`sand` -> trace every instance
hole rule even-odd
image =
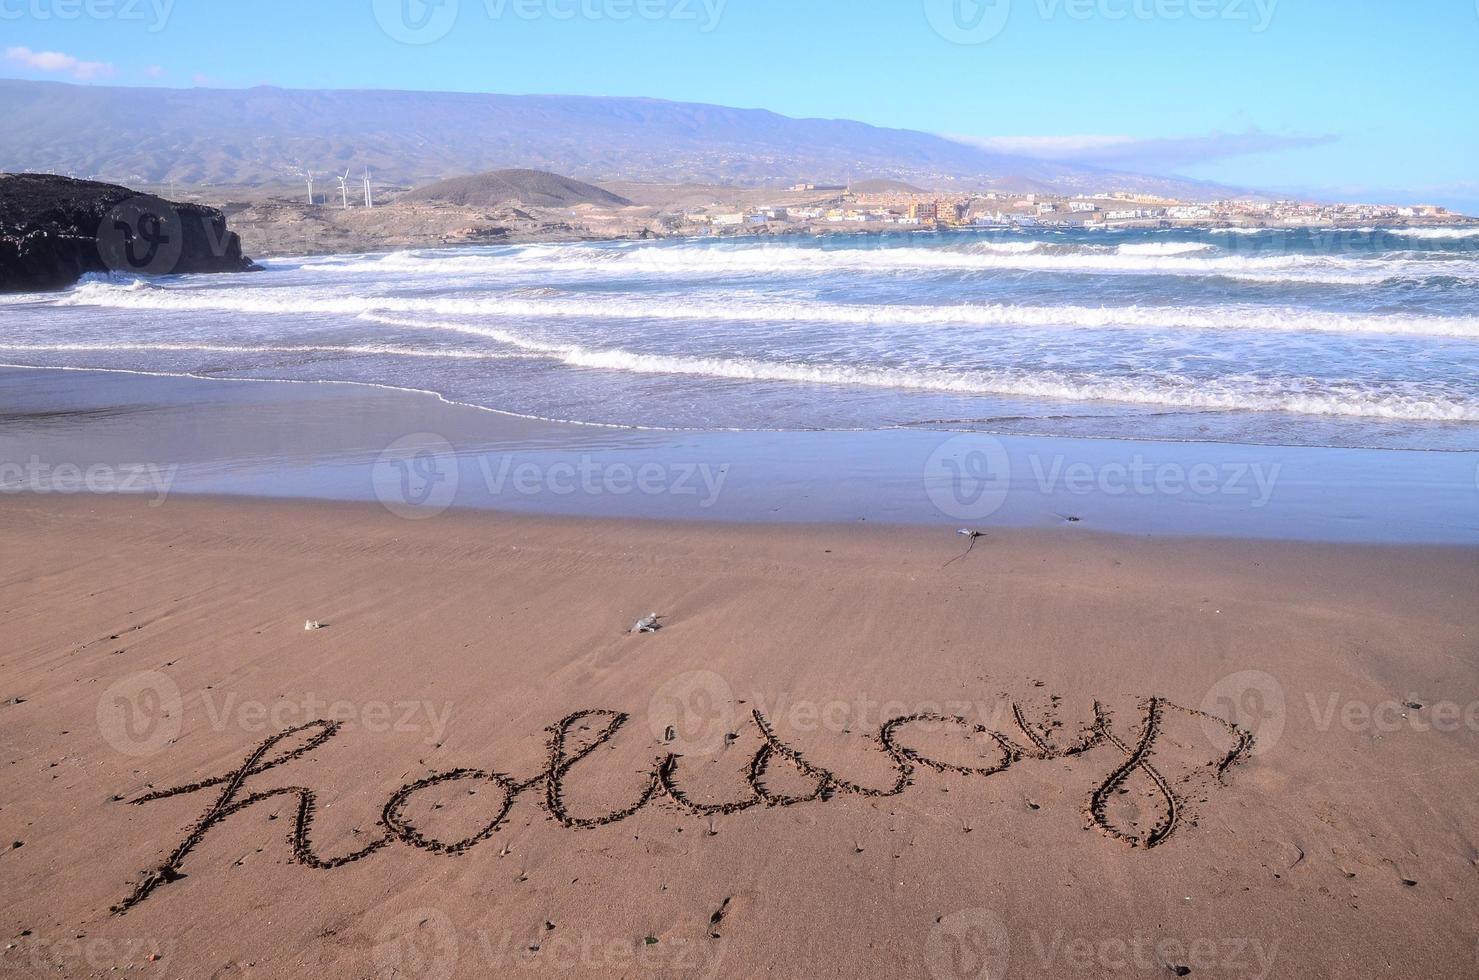
[[[1079,530],[994,530],[973,545],[939,527],[672,524],[448,511],[428,521],[403,520],[374,505],[173,497],[155,508],[144,498],[0,496],[1,738],[6,779],[0,802],[0,962],[22,975],[425,977],[541,976],[1234,977],[1472,976],[1476,966],[1479,800],[1473,792],[1479,731],[1479,565],[1474,550],[1118,537]],[[634,635],[634,621],[656,611],[662,629]]]

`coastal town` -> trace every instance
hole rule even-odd
[[[309,202],[288,186],[253,189],[149,189],[221,208],[240,232],[250,254],[261,256],[363,251],[444,245],[700,237],[760,238],[769,236],[902,233],[939,231],[1278,228],[1338,229],[1477,226],[1476,220],[1435,205],[1341,204],[1247,198],[1200,202],[1118,191],[1078,194],[1009,190],[927,190],[896,180],[876,179],[836,185],[736,186],[610,181],[588,184],[534,171],[501,171],[471,179],[490,182],[484,194],[445,196],[430,188],[378,187],[372,208],[336,194]],[[556,195],[543,192],[556,185],[563,187]]]
[[[884,181],[872,181],[855,187],[800,184],[787,189],[784,198],[831,193],[830,199],[796,204],[766,204],[735,210],[700,208],[667,217],[671,229],[687,226],[717,234],[760,229],[779,231],[816,226],[851,229],[884,229],[896,227],[920,229],[1001,229],[1047,227],[1060,229],[1214,227],[1355,227],[1376,222],[1426,224],[1462,223],[1468,219],[1435,205],[1327,204],[1287,200],[1239,199],[1192,203],[1143,194],[1112,192],[1066,196],[1057,194],[985,192],[940,194]]]

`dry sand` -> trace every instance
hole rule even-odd
[[[172,498],[159,508],[131,498],[0,498],[1,734],[6,781],[0,802],[3,962],[23,975],[422,977],[547,975],[861,977],[1461,977],[1475,974],[1478,894],[1479,561],[1471,550],[1136,539],[1064,531],[990,533],[961,558],[966,540],[932,528],[671,525],[457,513],[408,522],[373,506]],[[1203,708],[1256,734],[1251,751],[1218,775],[1237,742]],[[655,610],[663,629],[632,635],[633,621]],[[709,816],[705,803],[745,808]]]

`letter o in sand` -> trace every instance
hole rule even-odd
[[[386,826],[395,836],[411,845],[438,853],[456,854],[469,849],[493,834],[510,810],[517,790],[509,779],[499,774],[476,770],[461,769],[439,774],[410,784],[397,792],[386,804],[383,815]],[[463,780],[478,780],[490,782],[502,788],[503,796],[497,815],[479,832],[463,840],[449,843],[425,836],[402,813],[406,803],[418,792],[445,783]]]

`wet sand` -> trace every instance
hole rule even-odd
[[[581,425],[530,419],[447,402],[432,394],[351,384],[229,380],[98,371],[0,368],[0,492],[80,493],[94,467],[120,487],[158,499],[186,493],[377,502],[395,510],[485,509],[550,515],[739,522],[923,524],[949,532],[964,528],[1064,528],[1141,535],[1479,546],[1479,454],[1058,438],[907,428],[866,431],[663,431]]]
[[[972,543],[945,526],[659,522],[449,510],[417,521],[368,503],[26,494],[0,495],[0,607],[7,623],[0,671],[2,962],[22,975],[425,977],[532,976],[1266,977],[1469,976],[1475,968],[1479,846],[1474,753],[1479,736],[1479,556],[1471,549],[1105,535],[1082,527],[994,528]],[[634,621],[656,611],[661,630],[634,635]]]

